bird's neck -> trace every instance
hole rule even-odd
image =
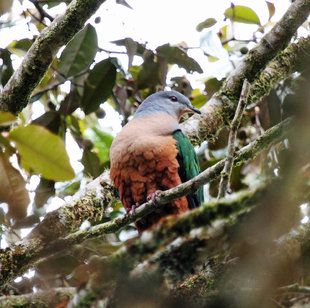
[[[136,118],[135,118],[130,122],[126,125],[134,126],[138,126],[141,131],[141,133],[143,133],[151,135],[171,135],[172,133],[180,128],[178,121],[178,119],[168,114],[164,113],[159,113],[157,114],[147,115]]]

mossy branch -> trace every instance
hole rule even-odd
[[[91,298],[93,302],[97,299],[104,299],[106,294],[109,294],[109,299],[116,296],[121,302],[125,299],[120,291],[112,291],[113,287],[119,278],[123,284],[125,280],[128,287],[139,284],[139,279],[150,285],[147,288],[158,288],[157,281],[162,281],[163,272],[167,276],[170,271],[172,275],[171,280],[182,279],[182,274],[189,274],[194,267],[194,263],[200,260],[201,251],[208,249],[208,254],[212,255],[216,251],[220,249],[219,241],[224,245],[225,241],[218,240],[226,237],[225,232],[228,225],[232,226],[244,212],[250,211],[257,202],[266,192],[266,186],[256,190],[257,191],[246,192],[228,201],[223,199],[217,201],[204,204],[200,207],[182,214],[177,217],[172,216],[168,217],[166,221],[149,231],[145,231],[135,242],[130,241],[120,249],[107,258],[105,256],[96,262],[101,262],[104,266],[98,266],[98,268],[108,268],[114,275],[107,275],[103,272],[97,272],[83,291],[75,297],[75,303],[78,307],[82,307]],[[224,223],[213,226],[211,223],[220,218]],[[188,234],[194,229],[201,228],[200,232],[190,235]],[[103,290],[100,294],[95,290]],[[177,259],[182,255],[182,260]],[[185,269],[180,271],[181,268]]]
[[[18,69],[15,72],[5,86],[0,96],[0,111],[9,111],[15,114],[19,113],[28,103],[32,92],[42,79],[60,48],[69,42],[78,31],[81,30],[84,24],[105,0],[73,0],[69,5],[65,12],[54,19],[50,26],[43,30],[31,47],[27,53]]]
[[[305,21],[310,12],[310,0],[295,0],[281,19],[262,39],[260,43],[249,52],[246,56],[229,75],[226,81],[218,92],[201,108],[202,114],[193,116],[181,125],[183,131],[193,144],[199,144],[205,140],[214,138],[216,134],[223,126],[228,125],[234,114],[244,79],[248,79],[251,83],[255,81],[256,85],[252,88],[251,93],[255,93],[253,97],[249,96],[249,104],[256,103],[265,96],[276,83],[286,78],[295,70],[299,69],[300,59],[304,59],[309,49],[309,39],[301,39],[299,43],[293,44],[286,48],[287,45],[299,26]],[[264,78],[260,79],[260,74],[267,66],[273,68],[275,65],[281,67],[281,70],[269,70],[268,75],[268,79]],[[256,92],[257,88],[263,88],[263,90]],[[274,58],[275,62],[269,63]]]
[[[228,291],[238,294],[238,299],[243,291],[239,287],[244,285],[239,276],[240,271],[245,277],[245,285],[253,279],[252,271],[248,269],[249,263],[256,266],[257,277],[260,272],[274,273],[275,268],[282,271],[292,262],[300,262],[303,256],[308,265],[309,229],[309,224],[294,230],[277,240],[279,233],[270,232],[269,226],[279,228],[283,231],[283,221],[275,219],[265,219],[275,212],[281,216],[281,211],[278,204],[271,201],[286,193],[285,198],[297,210],[299,203],[309,201],[304,195],[302,190],[286,191],[287,179],[276,178],[254,191],[246,191],[229,200],[221,199],[216,202],[211,202],[177,217],[168,217],[166,221],[149,231],[144,232],[135,242],[130,241],[119,250],[110,256],[101,258],[103,270],[96,273],[96,278],[89,280],[88,286],[75,298],[77,303],[82,307],[87,299],[100,300],[124,301],[130,305],[130,300],[121,290],[122,286],[137,296],[144,290],[145,285],[156,292],[161,289],[161,284],[165,285],[166,292],[170,289],[173,296],[181,298],[189,291],[193,295],[186,298],[189,302],[186,306],[193,306],[189,303],[193,301],[203,302],[207,296],[212,296],[212,291],[217,289],[223,293],[221,274],[225,271],[228,285],[233,281],[237,284],[236,289]],[[205,282],[202,298],[195,292],[195,283]],[[258,291],[261,286],[254,277],[254,289],[248,288],[246,292],[250,294]],[[184,278],[202,268],[202,282],[197,275],[184,281]],[[213,267],[212,275],[204,275],[209,266]],[[108,267],[115,275],[103,275]],[[143,284],[137,294],[137,287],[142,280]],[[307,181],[309,174],[303,174],[303,180]],[[181,281],[182,285],[176,290],[175,286]],[[286,225],[285,231],[291,230],[290,225]],[[245,248],[249,256],[243,256]],[[262,223],[267,230],[261,230]],[[272,280],[273,275],[266,275]],[[263,259],[267,262],[256,262]],[[95,291],[100,288],[101,294]],[[206,305],[199,303],[197,307]],[[168,280],[168,285],[162,281]],[[115,289],[115,283],[120,284]]]
[[[76,290],[72,286],[67,288],[58,288],[52,289],[45,291],[39,292],[20,295],[12,295],[4,296],[0,297],[0,307],[35,307],[39,308],[52,307],[60,306],[63,302],[67,302],[71,300],[74,295]]]
[[[143,204],[133,213],[124,214],[113,220],[102,224],[97,225],[86,230],[81,230],[65,236],[71,228],[72,223],[76,228],[82,223],[82,219],[77,219],[78,223],[73,223],[77,217],[72,220],[62,221],[61,217],[56,216],[53,224],[58,223],[62,227],[55,233],[53,228],[51,228],[51,219],[43,220],[30,235],[30,236],[20,243],[0,251],[1,266],[0,271],[1,283],[0,288],[3,288],[8,282],[27,270],[37,261],[49,255],[83,241],[87,239],[96,237],[115,232],[127,225],[147,215],[161,206],[170,202],[175,199],[195,191],[204,184],[218,177],[223,169],[226,160],[222,160],[213,166],[209,168],[193,179],[174,188],[163,192],[153,201],[150,201]],[[237,152],[234,164],[239,164],[256,157],[262,150],[267,148],[272,145],[277,143],[285,138],[291,124],[291,119],[288,119],[268,130],[256,140]],[[107,185],[96,179],[95,184],[100,186],[93,191],[100,191],[102,185]],[[64,237],[57,239],[62,233]],[[88,219],[85,214],[84,219]],[[42,235],[41,232],[47,232]],[[56,238],[53,242],[50,241]]]

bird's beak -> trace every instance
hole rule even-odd
[[[188,107],[182,110],[181,115],[180,113],[179,118],[180,120],[181,116],[185,114],[186,113],[196,113],[201,114],[201,111],[190,104],[188,104]]]
[[[201,111],[197,108],[195,108],[195,107],[191,105],[189,108],[190,110],[196,113],[201,114]]]

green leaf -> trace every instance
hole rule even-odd
[[[250,24],[255,24],[260,25],[260,21],[257,15],[253,10],[248,7],[242,6],[235,6],[230,8],[226,9],[225,14],[224,12],[225,17],[230,19],[232,21]]]
[[[138,76],[137,80],[138,88],[141,89],[150,88],[154,87],[160,82],[159,77],[159,63],[154,61],[154,57],[153,53],[149,52],[145,58]]]
[[[63,140],[58,136],[53,134],[43,127],[35,125],[29,125],[25,127],[21,126],[11,131],[9,135],[10,140],[14,141],[19,152],[22,158],[23,164],[29,167],[36,173],[41,174],[44,178],[56,181],[66,181],[74,178],[75,174],[70,164]]]
[[[8,46],[10,51],[11,51],[19,55],[24,55],[30,48],[33,43],[33,40],[27,39],[22,39],[18,41],[14,41]]]
[[[11,58],[11,52],[6,49],[1,49],[0,47],[0,58],[2,59],[3,63],[0,67],[0,79],[2,86],[4,86],[10,78],[13,73],[13,68]]]
[[[97,152],[101,163],[105,163],[109,161],[109,151],[113,140],[113,136],[110,134],[102,130],[95,127],[92,128],[92,129],[85,131],[85,135],[92,141],[94,145],[93,150]]]
[[[12,113],[8,112],[1,112],[0,110],[0,127],[3,126],[7,126],[11,124],[17,120],[17,119]]]
[[[206,102],[207,101],[207,97],[205,95],[201,94],[200,94],[196,96],[195,96],[193,100],[191,102],[193,106],[197,108],[201,108]]]
[[[208,94],[212,95],[219,90],[223,82],[223,80],[218,80],[217,78],[213,77],[211,78],[209,78],[205,83],[205,88]]]
[[[83,71],[88,68],[93,61],[97,51],[98,47],[96,30],[89,23],[87,26],[76,34],[63,51],[59,60],[58,71],[67,77],[73,76]]]
[[[200,32],[205,28],[208,28],[214,25],[217,21],[213,18],[209,18],[204,21],[198,24],[196,28],[197,31]]]
[[[109,58],[98,63],[93,68],[85,82],[85,85],[83,97],[81,103],[83,109],[86,114],[96,111],[101,103],[105,101],[112,93],[113,86],[115,85],[116,75],[116,67],[113,62],[114,60],[113,58]]]
[[[27,212],[27,208],[30,202],[28,192],[25,187],[26,183],[19,171],[12,166],[9,160],[9,156],[0,150],[0,203],[4,202],[8,204],[8,216],[16,219],[20,219],[26,216]]]
[[[135,50],[135,54],[142,56],[146,50],[145,46],[137,42],[130,38],[125,38],[120,40],[114,41],[111,42],[115,44],[118,46],[122,46],[126,47],[128,53],[129,49],[128,51],[129,47],[131,50],[134,46]]]
[[[81,183],[81,179],[74,179],[73,181],[61,187],[57,190],[57,196],[64,197],[69,195],[73,195],[79,190]]]
[[[94,178],[98,177],[101,173],[100,165],[101,165],[99,157],[94,153],[93,152],[88,150],[84,150],[83,155],[81,161],[84,167],[83,173],[88,176],[90,176]],[[104,157],[105,161],[107,159],[107,155],[105,154],[108,152],[105,152]]]
[[[66,116],[72,114],[79,106],[80,108],[81,100],[81,96],[78,90],[78,87],[75,86],[71,84],[71,90],[70,92],[60,104],[59,113]]]
[[[192,58],[187,55],[185,51],[184,51],[179,47],[174,46],[170,46],[170,44],[164,44],[166,45],[159,46],[156,50],[158,55],[164,58],[171,64],[176,64],[181,67],[185,69],[188,73],[195,71],[199,73],[203,72],[199,64]]]
[[[58,112],[54,111],[47,111],[46,113],[34,120],[33,120],[31,124],[35,125],[39,125],[42,126],[46,128],[50,131],[55,134],[59,134],[58,133],[61,123],[60,115]]]

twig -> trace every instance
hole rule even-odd
[[[310,287],[308,286],[301,286],[297,283],[291,285],[285,286],[278,288],[278,291],[282,293],[285,292],[302,293],[306,293],[310,294]]]
[[[242,91],[241,92],[239,102],[236,110],[235,115],[231,123],[231,125],[228,142],[228,153],[224,168],[221,174],[221,178],[220,182],[218,195],[218,199],[224,197],[226,194],[231,175],[233,163],[235,152],[235,143],[238,129],[240,125],[241,119],[248,101],[248,97],[250,89],[250,83],[245,79],[243,83]]]
[[[98,49],[100,52],[104,52],[110,54],[127,54],[127,52],[123,51],[112,51],[102,48],[99,47]]]
[[[40,82],[60,48],[69,42],[76,33],[83,27],[85,23],[105,0],[73,0],[69,5],[63,14],[57,16],[49,26],[50,27],[44,29],[30,48],[27,53],[18,69],[14,73],[5,86],[0,96],[0,111],[9,111],[13,113],[18,113],[28,104],[32,92]]]
[[[44,20],[40,19],[33,14],[28,8],[27,10],[26,10],[29,15],[34,19],[40,23],[44,26],[47,27],[47,25],[42,21]]]
[[[52,22],[54,18],[51,16],[42,8],[37,0],[30,0],[36,8],[40,14],[41,16],[41,20],[42,24],[45,17],[49,19]]]

